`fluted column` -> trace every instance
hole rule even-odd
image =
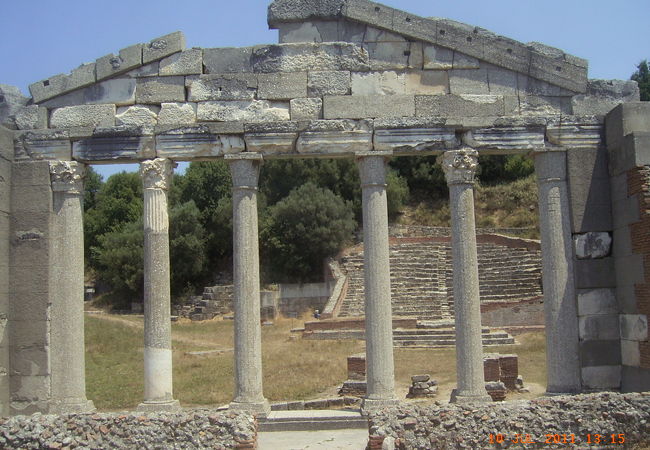
[[[362,191],[364,248],[365,329],[367,373],[367,392],[362,405],[363,410],[374,409],[396,403],[394,388],[394,371],[389,251],[387,202],[386,191],[386,156],[375,151],[357,155],[357,163],[359,167]]]
[[[226,159],[230,165],[233,187],[233,232],[234,320],[235,398],[230,404],[230,409],[246,411],[259,416],[266,416],[270,410],[269,404],[263,395],[262,380],[261,332],[260,319],[260,292],[257,193],[259,173],[262,157],[259,153],[227,155]]]
[[[474,210],[473,186],[475,173],[478,166],[478,152],[470,148],[445,152],[437,159],[443,169],[449,187],[450,197],[453,269],[453,285],[457,363],[457,387],[452,393],[451,401],[459,402],[476,401],[492,401],[485,388],[483,363],[477,249]]]
[[[179,402],[173,399],[172,378],[172,351],[170,309],[170,268],[169,245],[169,226],[167,194],[171,180],[173,164],[170,160],[160,158],[141,162],[140,169],[143,184],[144,200],[144,327],[144,402],[137,407],[142,410],[171,410],[179,408]]]
[[[50,170],[53,195],[53,213],[52,256],[53,281],[50,328],[51,399],[49,412],[58,414],[86,412],[94,410],[92,402],[87,400],[85,388],[84,300],[84,255],[83,222],[83,180],[85,173],[85,166],[76,162],[59,161],[50,163]]]
[[[545,152],[535,154],[535,170],[537,174],[542,258],[542,274],[544,301],[547,369],[547,394],[574,393],[581,391],[579,351],[579,342],[575,284],[572,260],[573,255],[568,190],[566,176],[566,152]]]

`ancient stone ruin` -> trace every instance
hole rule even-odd
[[[650,390],[650,346],[646,324],[650,305],[650,265],[648,193],[650,189],[650,104],[640,103],[635,82],[588,80],[587,61],[538,43],[523,44],[476,27],[442,19],[424,18],[365,0],[276,0],[269,6],[269,27],[279,30],[280,43],[242,48],[187,48],[180,32],[128,47],[73,70],[32,84],[30,100],[6,92],[0,111],[0,323],[0,414],[5,415],[88,411],[93,407],[85,393],[83,316],[84,282],[82,204],[84,168],[86,164],[140,163],[144,190],[145,263],[145,391],[142,409],[173,409],[179,406],[172,393],[167,194],[174,162],[223,158],[230,164],[233,184],[235,365],[235,395],[230,408],[264,416],[270,410],[262,389],[257,202],[258,175],[265,158],[354,157],[359,166],[363,196],[364,260],[364,309],[367,345],[367,392],[362,406],[366,411],[395,403],[388,225],[386,201],[386,160],[397,155],[438,155],[449,185],[452,220],[451,244],[458,375],[455,401],[489,401],[484,382],[473,188],[479,155],[520,153],[533,156],[538,182],[549,393],[575,393],[593,389]]]

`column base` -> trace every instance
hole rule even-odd
[[[178,411],[182,409],[178,400],[170,400],[168,401],[146,401],[138,405],[137,410],[143,412],[156,412],[167,411],[169,412]]]
[[[379,399],[363,398],[361,406],[361,413],[364,415],[368,415],[370,412],[379,410],[385,408],[391,407],[399,404],[399,400],[395,398],[383,399]]]
[[[50,414],[82,414],[95,412],[96,410],[92,401],[84,399],[71,399],[67,400],[53,400],[51,401],[48,409]]]
[[[458,393],[457,389],[453,389],[451,393],[450,399],[450,403],[481,403],[492,402],[492,398],[487,393],[483,394],[470,394]]]
[[[244,412],[249,413],[257,417],[262,418],[266,418],[271,411],[270,403],[265,399],[260,402],[240,402],[234,401],[230,403],[228,409],[232,411],[239,412]]]

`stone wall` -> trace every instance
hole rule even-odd
[[[650,348],[647,323],[650,312],[650,222],[648,202],[650,163],[650,104],[646,102],[621,105],[608,114],[606,121],[606,134],[610,163],[610,172],[613,221],[613,256],[615,264],[616,294],[617,303],[613,306],[611,301],[601,306],[613,309],[619,314],[618,328],[620,332],[621,388],[625,391],[650,389]]]
[[[10,390],[10,347],[8,322],[9,314],[9,257],[10,223],[11,165],[13,158],[13,139],[10,131],[0,125],[0,416],[9,416]]]
[[[283,283],[279,285],[279,312],[284,315],[291,314],[301,314],[307,312],[312,312],[315,310],[323,311],[331,293],[335,283],[334,281],[320,283],[307,283],[295,284]]]

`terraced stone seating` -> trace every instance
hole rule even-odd
[[[177,314],[182,317],[188,318],[192,320],[209,320],[219,314],[224,314],[232,311],[233,299],[233,284],[220,285],[205,287],[202,296],[192,298],[189,304],[183,305]]]
[[[453,281],[450,238],[444,237],[431,238],[392,238],[390,246],[391,288],[393,315],[398,316],[413,316],[425,320],[453,319]],[[541,296],[541,253],[536,242],[497,235],[477,235],[478,248],[480,294],[482,303],[501,302],[514,302]],[[341,257],[339,262],[348,279],[348,289],[340,309],[339,317],[360,316],[364,315],[364,292],[363,249],[360,247]]]

